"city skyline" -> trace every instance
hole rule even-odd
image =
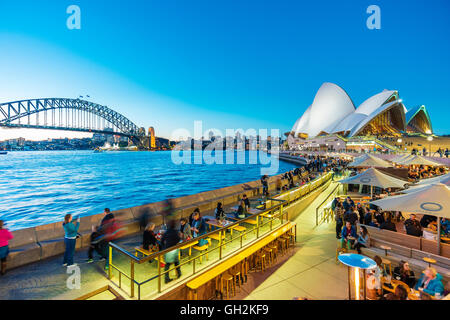
[[[136,1],[130,6],[108,1],[78,1],[81,12],[81,30],[69,30],[66,26],[68,4],[45,1],[21,1],[0,4],[0,46],[5,49],[0,54],[0,102],[31,98],[91,96],[88,100],[111,107],[141,127],[154,127],[157,136],[168,138],[178,128],[192,129],[195,120],[202,120],[207,128],[268,128],[277,128],[282,133],[290,131],[295,121],[311,104],[315,93],[322,83],[328,81],[350,89],[349,94],[358,106],[366,97],[386,89],[397,90],[408,108],[424,104],[430,112],[435,134],[448,134],[446,120],[449,116],[447,93],[450,87],[446,77],[450,70],[450,50],[446,32],[450,23],[446,17],[447,2],[435,0],[428,4],[408,1],[379,2],[382,20],[380,30],[369,30],[366,26],[368,2],[336,4],[330,0],[320,4],[283,1],[278,3],[245,1],[238,7],[221,2],[210,3],[203,1],[193,3],[183,2],[149,3]],[[79,133],[0,129],[0,137],[80,137]],[[127,23],[120,23],[122,15],[126,16]]]

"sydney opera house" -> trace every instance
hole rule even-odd
[[[337,85],[332,83],[324,83],[317,92],[313,102],[296,122],[288,136],[289,145],[307,140],[316,139],[320,137],[333,135],[345,140],[352,139],[353,141],[357,137],[391,136],[395,137],[404,134],[422,134],[427,135],[432,134],[432,127],[429,114],[423,105],[412,108],[408,110],[403,104],[396,90],[385,90],[369,98],[357,107],[345,91]]]

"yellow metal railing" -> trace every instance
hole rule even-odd
[[[316,227],[324,222],[328,222],[333,221],[333,212],[330,207],[328,207],[329,204],[332,198],[339,194],[339,187],[342,186],[338,183],[331,193],[322,201],[316,209]],[[339,176],[339,180],[347,178],[350,172],[346,171],[341,175]]]
[[[291,203],[296,201],[313,191],[330,180],[332,176],[330,172],[309,183],[265,200],[264,204],[259,206],[261,212],[252,215],[207,233],[191,240],[144,257],[138,257],[113,242],[109,243],[109,263],[108,278],[121,288],[125,290],[129,282],[129,297],[135,297],[135,290],[137,286],[137,299],[141,298],[143,289],[148,289],[144,296],[161,293],[171,287],[162,282],[167,273],[173,272],[178,268],[184,269],[183,276],[190,276],[233,254],[237,250],[256,241],[263,236],[271,232],[274,228],[288,223],[288,213],[283,209]],[[178,266],[171,264],[169,270],[162,270],[161,263],[167,253],[189,247],[194,248],[194,244],[203,238],[208,242],[208,249],[200,251],[196,254],[180,260]],[[209,263],[202,264],[202,260],[208,260],[208,256],[213,256]],[[238,231],[234,228],[245,226],[243,231]],[[153,261],[158,265],[154,268],[150,266]],[[235,245],[234,250],[225,247]],[[213,238],[219,240],[214,240],[217,244],[213,246]],[[127,280],[122,282],[124,276]]]

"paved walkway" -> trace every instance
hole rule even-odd
[[[297,244],[290,257],[278,264],[282,264],[266,271],[271,275],[259,283],[257,274],[253,277],[253,288],[251,283],[245,285],[241,293],[236,297],[237,299],[290,300],[295,297],[324,300],[348,299],[347,268],[335,262],[336,242],[334,223],[324,224],[315,228],[315,209],[328,195],[335,186],[334,182],[295,220],[297,224]]]

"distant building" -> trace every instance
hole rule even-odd
[[[385,137],[399,137],[405,134],[431,135],[433,131],[430,117],[424,105],[407,110],[397,90],[385,90],[369,98],[357,107],[345,91],[337,85],[332,83],[323,83],[315,96],[313,102],[295,123],[291,131],[287,136],[287,141],[290,148],[294,150],[298,149],[341,150],[363,147],[367,149],[394,149],[378,139]]]
[[[151,149],[155,149],[157,147],[156,140],[155,131],[153,127],[150,127],[148,131],[149,141],[149,146]]]
[[[374,135],[398,135],[405,131],[427,134],[432,134],[431,120],[425,106],[415,107],[408,111],[399,97],[398,91],[392,90],[385,90],[369,98],[356,108],[351,99],[342,88],[332,83],[324,83],[317,93],[312,104],[295,123],[291,131],[294,138],[311,138],[324,135],[337,134],[347,137]]]

